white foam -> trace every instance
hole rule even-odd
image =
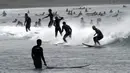
[[[0,35],[2,35],[17,38],[25,38],[29,40],[35,40],[39,38],[43,40],[44,41],[48,41],[53,44],[63,42],[63,37],[62,35],[61,37],[59,33],[57,38],[55,38],[55,29],[54,27],[50,28],[47,27],[47,23],[49,22],[49,18],[45,21],[44,19],[42,22],[42,27],[31,27],[31,31],[30,32],[26,32],[25,29],[25,27],[21,27],[11,26],[13,25],[13,24],[9,22],[4,24],[4,26],[0,26]],[[108,44],[116,40],[117,39],[123,38],[127,38],[129,36],[130,28],[129,30],[130,24],[129,18],[130,16],[127,15],[127,17],[121,17],[121,16],[125,14],[126,10],[122,10],[124,14],[122,14],[118,15],[125,20],[117,21],[115,21],[116,18],[110,17],[113,14],[107,14],[106,16],[102,17],[102,20],[104,20],[104,22],[101,22],[100,26],[96,26],[103,32],[104,36],[105,37],[101,40],[101,44]],[[73,45],[79,45],[84,42],[86,43],[93,44],[93,36],[95,32],[93,31],[91,27],[92,25],[87,23],[92,19],[95,21],[95,19],[99,17],[99,16],[88,17],[85,15],[83,15],[85,22],[86,22],[84,28],[81,24],[80,21],[80,17],[74,18],[73,16],[69,16],[64,12],[65,8],[64,6],[64,9],[60,8],[57,10],[61,11],[58,13],[62,13],[59,15],[63,15],[65,18],[66,19],[61,22],[66,21],[68,25],[70,25],[72,28],[72,38],[67,38],[68,43],[66,44]],[[22,16],[18,18],[24,19],[23,16],[24,13],[27,12],[28,9],[8,9],[6,10],[8,14],[7,19],[10,20],[10,16],[12,20],[12,16],[15,17],[18,13],[22,14]],[[30,14],[33,19],[33,21],[32,26],[33,26],[36,19],[35,13],[42,13],[43,11],[47,12],[47,8],[34,8],[30,9],[31,13]],[[109,11],[111,8],[106,9],[106,8],[107,7],[103,8],[98,7],[100,8],[93,7],[91,11],[90,9],[90,12],[97,11],[102,11],[104,10]],[[121,8],[122,7],[117,7],[113,9],[117,11],[117,9]],[[1,18],[1,21],[6,20],[6,18]],[[56,8],[52,9],[54,10],[54,11],[58,9]],[[0,10],[1,12],[4,10]],[[112,22],[111,23],[111,24],[108,23]],[[95,22],[94,25],[96,24]],[[64,32],[63,35],[65,34]],[[73,8],[72,6],[71,8]],[[12,25],[10,26],[8,25]]]

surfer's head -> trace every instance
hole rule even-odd
[[[55,19],[57,20],[58,18],[56,15]]]
[[[25,13],[25,17],[28,17],[28,15],[29,14]]]
[[[41,21],[40,17],[39,20],[40,21]]]
[[[37,40],[37,45],[40,46],[41,46],[42,42],[42,40],[40,39]]]
[[[66,22],[63,22],[63,25],[66,25]]]
[[[92,29],[95,30],[96,30],[96,28],[93,24]]]
[[[52,12],[52,9],[48,9],[48,12]]]

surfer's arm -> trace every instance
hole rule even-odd
[[[25,17],[24,26],[26,24],[27,20]]]
[[[64,30],[64,26],[62,26],[62,33]]]
[[[42,18],[43,19],[44,19],[50,16],[48,15]]]
[[[33,50],[34,47],[33,46],[31,54],[32,58],[33,59],[34,59]]]
[[[56,26],[56,23],[55,20],[53,25]]]
[[[97,33],[95,33],[94,35],[95,37]]]
[[[60,17],[60,20],[63,20],[64,18],[65,17]]]
[[[72,31],[72,29],[70,28],[71,33]]]
[[[43,53],[43,48],[41,52],[43,63],[44,61],[44,65],[47,66]]]

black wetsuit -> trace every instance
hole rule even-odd
[[[55,22],[54,27],[55,25],[55,37],[57,37],[58,31],[59,31],[62,36],[62,31],[60,26],[60,22],[63,18],[60,19],[56,19]]]
[[[26,30],[27,32],[30,31],[31,23],[31,18],[29,17],[25,17],[25,21],[26,25],[25,23]]]
[[[42,68],[42,58],[45,64],[45,60],[43,55],[43,51],[42,47],[36,46],[35,45],[32,49],[32,60],[33,58],[35,68]]]
[[[98,41],[102,39],[103,37],[103,36],[102,32],[98,29],[96,27],[95,33],[96,31],[97,36],[96,36],[92,39],[97,42]]]
[[[51,27],[53,24],[54,22],[53,17],[55,16],[51,13],[47,15],[50,17],[50,21],[49,22],[48,27]]]
[[[66,32],[63,38],[64,41],[67,42],[66,39],[68,36],[71,38],[72,30],[70,26],[68,25],[63,25],[62,28],[62,33],[64,29]]]

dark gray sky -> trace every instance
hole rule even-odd
[[[130,2],[130,0],[0,0],[0,8],[12,8],[27,7],[42,7],[47,6],[45,7],[52,6],[67,6],[80,5],[95,4],[108,4],[112,3],[119,4],[127,4],[125,3],[129,4]]]

